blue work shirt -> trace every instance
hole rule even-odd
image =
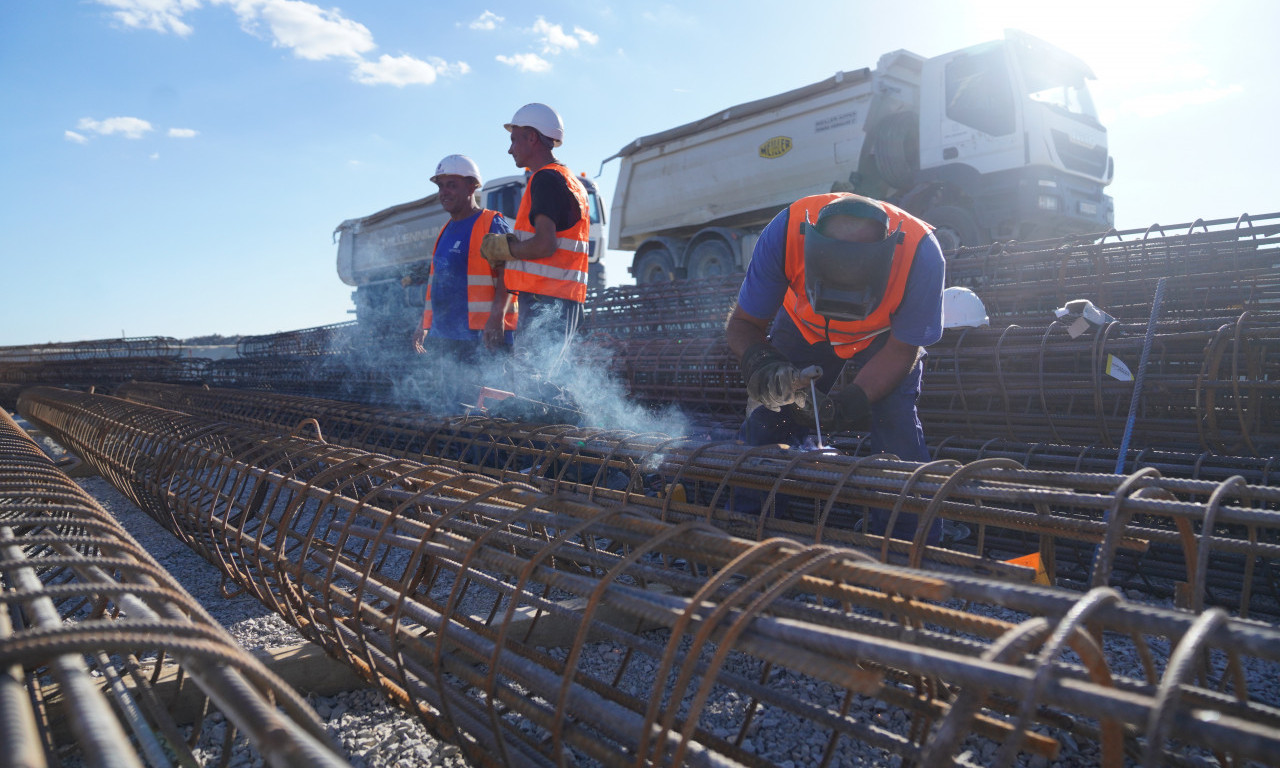
[[[902,301],[896,311],[890,315],[890,330],[895,338],[907,344],[923,347],[937,342],[942,336],[941,313],[943,284],[945,279],[945,261],[937,240],[931,235],[920,241],[913,259]],[[738,298],[738,306],[750,316],[762,319],[771,319],[779,312],[790,284],[786,275],[786,241],[789,213],[786,207],[764,228],[756,244]]]
[[[433,256],[433,269],[431,294],[432,314],[431,328],[428,335],[457,340],[481,341],[483,332],[469,328],[467,292],[468,284],[468,258],[472,229],[480,212],[460,221],[449,220],[439,238]],[[502,214],[494,216],[489,232],[503,234],[513,231]],[[507,331],[505,343],[512,344],[513,332]]]

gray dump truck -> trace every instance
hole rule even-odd
[[[633,140],[607,160],[621,159],[611,212],[610,248],[635,252],[630,269],[638,284],[683,277],[702,278],[744,269],[759,231],[780,210],[804,195],[846,190],[893,202],[934,224],[944,250],[1008,239],[1026,240],[1109,229],[1113,221],[1113,202],[1103,191],[1114,175],[1104,128],[1096,115],[1086,83],[1094,75],[1081,60],[1035,37],[1010,30],[1004,38],[928,59],[901,49],[881,56],[875,68],[838,73],[827,80],[720,111],[703,119]]]

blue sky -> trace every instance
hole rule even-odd
[[[1280,24],[1280,2],[1128,2],[870,2],[460,3],[353,0],[340,6],[292,0],[12,0],[0,4],[0,172],[0,218],[4,239],[0,345],[132,336],[270,333],[348,320],[350,289],[336,276],[332,231],[339,222],[434,192],[428,177],[443,154],[468,153],[488,178],[514,173],[502,124],[526,101],[555,105],[567,125],[560,160],[595,177],[602,161],[634,138],[708,115],[720,109],[874,64],[883,52],[903,48],[928,57],[1002,36],[1005,27],[1018,28],[1061,46],[1089,63],[1098,77],[1093,89],[1118,170],[1110,188],[1121,228],[1280,211],[1272,136],[1280,122],[1274,35]],[[605,258],[611,283],[628,282],[629,254],[611,253]],[[597,179],[607,200],[612,197],[616,160]]]

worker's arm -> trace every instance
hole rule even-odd
[[[497,349],[503,346],[505,329],[504,322],[506,314],[514,300],[514,296],[506,289],[504,279],[504,267],[500,264],[494,271],[495,291],[483,335],[484,346],[491,350]]]
[[[741,361],[747,349],[758,343],[767,343],[767,331],[770,320],[754,317],[735,305],[726,322],[725,331],[726,341],[730,349],[737,358]]]
[[[540,214],[534,217],[533,223],[535,232],[532,237],[524,240],[516,240],[512,238],[510,245],[511,256],[516,259],[527,260],[534,260],[548,258],[556,252],[558,245],[557,231],[553,220],[548,216]]]
[[[921,348],[901,341],[890,332],[885,344],[860,369],[852,382],[861,388],[866,395],[868,402],[873,403],[883,398],[899,385],[914,365],[920,353]]]

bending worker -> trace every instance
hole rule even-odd
[[[932,226],[887,203],[844,192],[803,197],[778,214],[765,228],[757,241],[737,302],[726,324],[726,342],[740,360],[752,406],[740,434],[747,444],[786,443],[798,445],[816,430],[809,383],[819,365],[822,374],[814,381],[818,404],[818,425],[824,432],[869,431],[871,449],[909,460],[926,461],[930,458],[915,407],[921,384],[923,348],[941,339],[945,263]],[[851,384],[827,396],[847,360],[856,372]],[[916,519],[900,516],[893,532],[896,538],[912,538]],[[870,531],[884,532],[888,513],[872,509]],[[940,520],[929,533],[930,542],[938,541]]]
[[[415,351],[443,358],[446,363],[439,372],[444,380],[457,382],[459,378],[448,363],[473,364],[478,362],[480,347],[495,352],[509,347],[518,322],[516,302],[504,285],[501,266],[494,268],[480,255],[483,238],[491,234],[502,236],[512,229],[500,212],[480,208],[478,192],[483,180],[473,159],[463,155],[449,155],[441,160],[430,180],[437,185],[440,204],[450,217],[435,241],[426,292],[426,305],[420,329],[414,337]],[[456,403],[455,391],[447,395]]]
[[[528,169],[529,176],[514,225],[514,234],[485,236],[483,254],[494,265],[505,264],[505,287],[520,296],[520,314],[515,349],[527,359],[542,358],[549,373],[567,352],[582,317],[587,285],[590,223],[586,191],[568,168],[556,160],[552,150],[562,144],[564,132],[560,116],[546,104],[532,103],[521,107],[504,127],[511,134],[509,151],[517,167]]]

